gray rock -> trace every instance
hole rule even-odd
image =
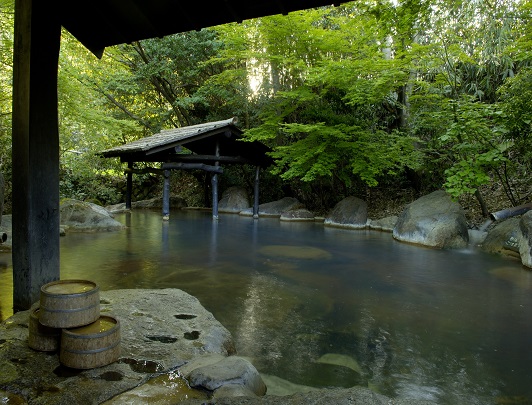
[[[266,203],[259,205],[259,215],[266,217],[280,217],[282,213],[288,211],[300,208],[304,208],[303,204],[299,202],[296,198],[290,197],[285,197],[280,200]],[[252,216],[253,214],[252,207],[247,209],[243,210],[238,213],[243,216]]]
[[[115,290],[102,293],[101,313],[113,313],[122,323],[122,339],[128,343],[122,347],[122,356],[137,359],[141,358],[156,359],[163,369],[169,369],[181,365],[195,357],[207,353],[215,353],[226,356],[235,352],[233,340],[228,330],[223,327],[214,317],[211,313],[204,309],[196,298],[180,290],[174,289],[148,290],[138,289],[129,290]]]
[[[256,397],[257,395],[253,392],[244,386],[236,384],[227,384],[222,386],[215,391],[213,396],[216,400],[218,398],[229,397]]]
[[[2,215],[2,219],[0,227],[0,236],[5,233],[6,235],[6,240],[0,243],[0,251],[11,251],[12,247],[12,215]]]
[[[314,214],[310,211],[304,208],[300,208],[298,209],[294,209],[287,211],[283,212],[280,217],[281,222],[282,221],[314,221]]]
[[[83,232],[110,231],[114,231],[124,229],[124,225],[114,219],[106,209],[95,204],[71,199],[61,201],[60,207],[60,224],[68,229],[68,231]]]
[[[266,392],[266,387],[259,373],[251,363],[243,358],[236,356],[224,357],[220,360],[214,363],[195,368],[186,374],[182,373],[188,380],[192,387],[202,387],[214,391],[227,384],[235,385],[240,385],[258,396],[263,396]]]
[[[233,186],[225,190],[219,202],[218,208],[219,212],[226,213],[238,213],[243,210],[249,208],[251,205],[247,193],[245,189],[241,187]]]
[[[163,201],[162,197],[156,197],[151,199],[145,200],[136,201],[131,203],[131,209],[162,209]],[[186,207],[187,205],[186,201],[182,198],[177,196],[170,196],[170,201],[169,201],[171,209],[180,209]],[[126,206],[125,202],[117,204],[104,207],[108,212],[113,213],[118,213],[126,211]]]
[[[518,242],[520,235],[519,225],[520,219],[515,217],[513,217],[499,222],[489,229],[486,236],[480,246],[481,249],[487,252],[511,256],[519,256],[519,249]]]
[[[527,213],[522,216],[520,221],[519,226],[521,233],[519,240],[519,250],[522,262],[523,265],[532,268],[532,211],[528,211]]]
[[[350,196],[337,203],[333,209],[325,219],[324,225],[342,227],[356,229],[362,229],[366,227],[368,218],[367,217],[367,203],[359,198],[352,196]]]
[[[399,217],[393,231],[393,237],[397,240],[422,245],[439,248],[464,248],[468,246],[469,238],[465,215],[460,205],[456,202],[452,200],[451,196],[444,191],[441,190],[422,197],[408,205]]]
[[[370,229],[384,231],[389,232],[393,232],[393,230],[397,222],[398,218],[397,216],[389,216],[391,217],[386,217],[381,219],[373,220],[368,220],[368,225]]]

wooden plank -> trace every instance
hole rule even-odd
[[[211,162],[218,161],[222,163],[235,164],[246,164],[255,165],[258,163],[239,156],[222,156],[218,157],[211,155],[202,155],[192,154],[188,155],[178,154],[173,155],[169,154],[167,155],[149,155],[149,156],[138,154],[127,154],[120,157],[121,163],[136,162],[153,162],[151,163],[160,162]]]
[[[238,156],[224,156],[204,155],[200,155],[192,154],[190,155],[180,155],[170,156],[171,161],[178,162],[196,161],[199,162],[205,161],[206,162],[214,161],[218,161],[222,163],[227,163],[250,164],[254,163],[248,159]]]
[[[223,168],[218,166],[214,166],[208,165],[201,163],[163,163],[163,169],[185,169],[189,170],[196,169],[203,170],[208,172],[219,173],[219,174],[223,173]]]

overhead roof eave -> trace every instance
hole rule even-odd
[[[241,22],[248,19],[279,14],[286,14],[293,11],[333,5],[331,0],[226,0],[189,1],[173,0],[93,0],[81,3],[64,0],[56,0],[61,25],[88,49],[100,58],[106,47],[151,38],[210,27],[232,22]]]

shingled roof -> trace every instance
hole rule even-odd
[[[165,130],[157,134],[102,151],[100,155],[107,158],[118,157],[124,162],[174,162],[183,160],[201,162],[212,162],[216,153],[216,147],[219,151],[220,161],[231,163],[246,163],[264,167],[268,166],[273,162],[267,154],[271,149],[259,142],[248,142],[243,140],[241,131],[236,125],[237,120],[233,118],[226,120],[211,122],[190,126]],[[185,147],[189,152],[184,151],[181,147]]]

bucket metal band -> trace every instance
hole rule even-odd
[[[78,350],[64,349],[65,352],[76,354],[91,354],[100,353],[114,348],[118,345],[120,344],[120,340],[119,340],[110,346],[103,348],[94,349],[90,350]]]
[[[68,309],[51,309],[44,307],[40,307],[43,309],[47,312],[52,312],[67,313],[78,312],[88,310],[96,307],[99,306],[99,303],[80,308]]]

